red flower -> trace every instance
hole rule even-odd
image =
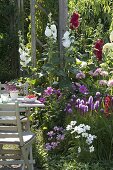
[[[108,96],[104,98],[106,99],[104,101],[105,105],[105,110],[104,111],[106,116],[110,115],[109,114],[109,109],[111,105],[111,98],[112,97]]]
[[[79,14],[75,12],[74,12],[72,16],[71,15],[70,24],[70,29],[74,30],[74,29],[78,28],[80,23],[79,20]]]
[[[94,46],[94,54],[95,54],[97,59],[99,60],[97,61],[102,61],[102,48],[104,44],[103,40],[97,40]]]

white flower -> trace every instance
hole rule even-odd
[[[107,43],[103,46],[103,50],[104,54],[107,50],[110,51],[108,50],[113,50],[113,43]]]
[[[69,131],[67,130],[72,130],[72,125],[67,125],[66,130]]]
[[[70,34],[69,30],[68,32],[67,30],[64,34],[63,39],[68,39]]]
[[[93,145],[89,147],[90,153],[93,152],[94,152],[94,146]]]
[[[81,68],[86,68],[87,66],[87,62],[82,61],[81,66]]]
[[[73,126],[78,122],[75,121],[71,121],[70,125]]]
[[[51,37],[52,36],[52,32],[50,28],[47,26],[46,27],[45,34],[47,37]]]
[[[51,31],[54,39],[56,40],[57,36],[57,29],[55,24],[52,24],[51,27]]]
[[[76,139],[80,138],[80,135],[78,135],[75,137]]]
[[[89,134],[89,135],[86,140],[86,142],[88,145],[92,144],[94,137],[93,135]]]
[[[109,36],[110,39],[110,42],[113,42],[113,30],[110,34],[110,38]]]
[[[88,133],[82,133],[82,137],[88,138],[86,137],[88,137]]]
[[[82,152],[81,151],[81,147],[78,148],[78,153]]]
[[[71,44],[71,43],[70,39],[67,39],[63,40],[63,45],[65,48],[69,48]]]
[[[88,125],[86,125],[85,128],[85,130],[90,130],[90,126]]]
[[[27,66],[27,65],[31,60],[31,58],[27,58],[26,56],[25,62],[25,66]]]

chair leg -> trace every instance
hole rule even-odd
[[[27,148],[20,148],[22,149],[22,153],[24,160],[24,161],[27,166],[27,170],[31,170],[28,158],[28,153]]]
[[[33,161],[32,149],[32,145],[30,148],[30,157],[31,165],[30,163],[31,169],[32,170],[34,170]]]
[[[25,162],[22,166],[22,170],[25,170]]]

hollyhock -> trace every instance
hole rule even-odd
[[[76,12],[75,11],[71,17],[70,22],[70,29],[74,30],[74,29],[78,28],[80,24],[79,19],[80,15]]]
[[[103,40],[98,40],[95,42],[94,49],[94,54],[95,54],[98,61],[102,61],[102,49],[104,44]]]

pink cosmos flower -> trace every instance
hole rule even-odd
[[[97,76],[100,75],[100,74],[102,70],[102,68],[98,68],[94,71],[93,76]]]
[[[46,88],[48,89],[44,90],[45,95],[50,96],[53,92],[53,88],[52,87],[48,87]]]
[[[107,87],[113,87],[113,79],[111,80],[109,80],[107,85],[109,86]]]
[[[101,71],[100,74],[101,75],[105,77],[108,76],[108,72],[106,71]]]
[[[85,74],[82,72],[80,72],[76,74],[76,78],[78,79],[82,79],[85,78]]]
[[[107,80],[100,80],[99,83],[99,85],[103,86],[107,85]]]

